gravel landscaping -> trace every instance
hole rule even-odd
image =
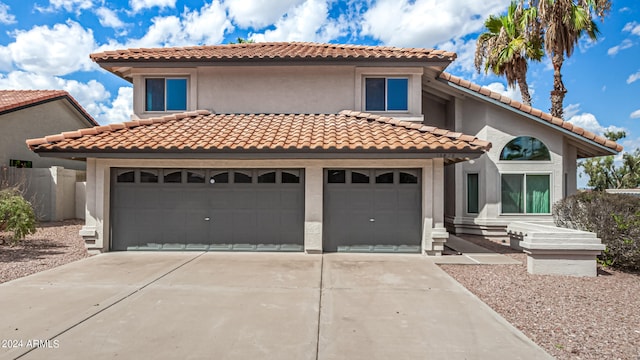
[[[599,269],[599,277],[593,278],[531,275],[526,272],[526,255],[514,251],[502,244],[474,236],[464,236],[466,240],[522,261],[522,265],[440,265],[443,269],[557,359],[640,359],[640,275],[623,273],[610,269]],[[59,266],[88,256],[81,238],[78,233],[82,225],[80,220],[39,224],[37,232],[16,246],[0,245],[0,283]]]
[[[443,269],[549,353],[558,359],[640,359],[640,275],[624,273],[609,269],[600,269],[597,278],[582,278],[559,276],[529,275],[526,269],[526,255],[512,251],[506,246],[477,237],[465,237],[465,239],[521,261],[522,265],[440,265]]]
[[[83,222],[78,220],[43,223],[38,225],[36,234],[30,235],[23,241],[13,246],[6,244],[0,246],[0,283],[5,282],[65,264],[88,256],[82,239],[78,234]],[[9,234],[0,232],[0,238],[5,238]]]

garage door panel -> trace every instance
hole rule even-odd
[[[207,180],[220,172],[247,174],[246,179],[253,179],[260,170],[197,170],[204,181],[188,182],[189,176],[162,176],[150,180],[148,174],[189,174],[189,169],[113,169],[117,172],[112,175],[112,232],[112,249],[116,250],[157,248],[177,250],[191,248],[220,250],[235,248],[234,244],[250,244],[238,247],[245,249],[258,248],[256,244],[298,244],[302,250],[304,231],[304,183],[281,183],[281,176],[271,176],[268,183],[234,183],[237,179],[233,176],[223,179],[218,177],[214,183]],[[135,173],[135,176],[116,176],[123,173]],[[265,246],[264,249],[279,249],[273,246]],[[293,171],[302,177],[302,170]],[[227,247],[213,246],[221,244],[231,245]],[[141,182],[141,178],[154,182]],[[169,179],[172,183],[162,183]]]
[[[406,248],[419,250],[421,235],[420,219],[421,215],[421,191],[419,178],[412,184],[402,183],[400,174],[404,170],[392,169],[371,169],[345,170],[333,169],[333,172],[343,171],[347,174],[357,172],[359,184],[353,182],[354,177],[347,176],[343,179],[332,178],[332,183],[327,182],[331,175],[325,172],[324,199],[324,250],[331,251],[406,251]],[[416,174],[420,173],[418,169],[412,169]],[[370,183],[361,183],[367,179]]]

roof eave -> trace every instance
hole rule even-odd
[[[498,106],[506,110],[511,111],[544,125],[548,126],[581,143],[585,143],[596,148],[602,152],[599,153],[594,151],[592,156],[583,156],[586,157],[592,157],[612,155],[618,154],[618,151],[605,146],[566,129],[555,125],[533,115],[510,106],[490,97],[486,96],[442,78],[438,78],[438,80],[466,94]]]

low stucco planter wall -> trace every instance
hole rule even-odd
[[[605,248],[595,233],[564,228],[548,225],[524,222],[513,222],[506,228],[510,238],[511,247],[524,251],[527,255],[527,271],[532,274],[553,275],[588,276],[597,276],[596,258]]]

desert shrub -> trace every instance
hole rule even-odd
[[[0,191],[0,231],[9,231],[13,233],[11,240],[13,244],[19,240],[24,239],[26,235],[35,233],[36,229],[36,220],[33,208],[29,202],[25,200],[21,193],[15,189],[8,188]]]
[[[626,270],[640,271],[640,197],[620,194],[611,194],[604,192],[595,191],[581,193],[566,198],[554,204],[553,210],[554,220],[557,226],[595,232],[602,241],[606,248],[599,258],[602,264]]]

